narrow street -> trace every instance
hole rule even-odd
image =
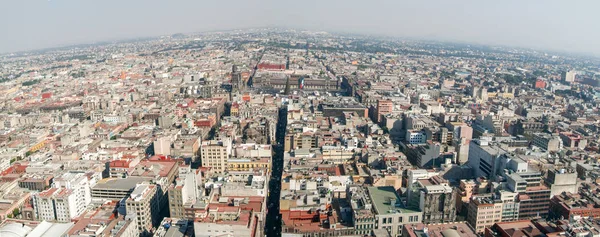
[[[273,144],[272,172],[269,184],[269,195],[267,200],[268,204],[268,212],[266,218],[265,234],[269,237],[276,237],[281,236],[281,230],[280,205],[279,201],[280,195],[281,183],[283,164],[283,143],[284,141],[287,123],[287,107],[283,106],[279,111],[278,121],[276,135],[277,144]]]

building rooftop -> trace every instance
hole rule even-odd
[[[376,211],[378,214],[395,213],[415,213],[419,211],[407,208],[400,202],[400,198],[393,186],[383,186],[381,187],[368,187],[368,192]]]
[[[131,176],[124,179],[120,179],[110,178],[100,180],[92,189],[103,189],[124,190],[129,191],[136,187],[137,184],[140,183],[152,180],[152,178],[150,177],[136,177]]]

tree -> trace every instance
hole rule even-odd
[[[16,209],[13,209],[12,214],[15,218],[16,217],[20,214],[20,210],[18,208],[14,208]]]

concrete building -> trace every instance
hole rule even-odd
[[[483,234],[486,228],[490,227],[496,223],[501,221],[502,217],[502,203],[499,199],[494,199],[489,195],[487,196],[476,196],[472,197],[468,205],[468,210],[467,221],[475,230],[476,234]]]
[[[213,140],[209,141],[203,141],[201,147],[201,159],[202,167],[211,167],[214,172],[223,173],[227,168],[227,162],[232,152],[232,147],[230,139],[227,138],[220,141]]]
[[[491,179],[497,175],[498,169],[500,165],[500,161],[499,157],[507,152],[507,151],[499,147],[489,143],[490,142],[486,140],[481,139],[477,140],[474,140],[470,143],[469,148],[469,154],[468,165],[472,167],[475,171],[475,177],[484,177],[487,179]]]
[[[383,116],[384,116],[393,112],[394,104],[391,100],[378,100],[377,103],[376,119],[374,120],[378,122],[378,123],[382,121]]]
[[[69,222],[75,217],[82,213],[86,206],[80,206],[82,202],[78,202],[76,193],[72,189],[60,188],[51,188],[33,196],[34,202],[34,209],[36,213],[37,219],[46,221]]]
[[[440,153],[440,143],[428,141],[424,144],[412,145],[407,145],[405,153],[409,161],[414,165],[420,168],[429,168],[439,166],[441,162],[439,161]]]
[[[406,133],[405,140],[407,144],[422,144],[426,143],[428,137],[427,136],[424,130],[408,130]]]
[[[91,193],[90,184],[87,176],[83,173],[66,173],[61,176],[55,179],[53,185],[56,188],[62,188],[71,189],[75,197],[75,202],[74,207],[76,208],[75,213],[81,213],[85,211],[88,206],[91,202]]]
[[[435,224],[418,224],[404,225],[402,233],[402,237],[424,237],[428,236],[443,237],[476,237],[478,236],[474,231],[471,226],[464,222],[451,222],[453,223]]]
[[[559,137],[544,133],[535,133],[533,134],[532,143],[533,145],[543,149],[550,152],[556,152],[563,148],[562,147],[562,141]]]
[[[584,149],[587,145],[587,140],[583,138],[580,134],[568,132],[564,132],[560,133],[560,135],[561,140],[562,139],[564,147],[572,149]]]
[[[565,82],[575,82],[576,76],[577,76],[577,72],[575,71],[568,71],[563,73],[562,78]]]
[[[153,178],[145,177],[128,177],[123,179],[109,178],[98,181],[98,183],[92,187],[91,192],[92,199],[93,198],[105,200],[112,200],[117,201],[121,200],[129,195],[135,189],[137,184],[144,182],[149,182]]]
[[[354,227],[356,235],[367,235],[371,234],[375,226],[375,216],[373,210],[373,206],[370,199],[368,198],[366,190],[364,187],[357,186],[349,187],[348,192],[347,198],[350,202],[350,204],[352,215],[352,224]]]
[[[176,180],[176,184],[169,188],[168,193],[168,197],[169,209],[170,217],[175,218],[185,218],[185,208],[194,204],[197,200],[203,190],[200,189],[197,181],[196,170],[192,170],[192,171],[186,174],[182,177]]]
[[[370,187],[367,189],[375,212],[375,230],[386,230],[390,236],[398,236],[402,234],[403,225],[420,223],[422,220],[423,212],[419,210],[405,207],[400,200],[400,198],[395,189],[391,186],[385,186],[381,187]]]
[[[448,182],[439,176],[435,176],[428,179],[421,179],[417,181],[418,187],[417,185],[418,190],[413,191],[411,198],[418,198],[419,208],[423,213],[422,222],[426,224],[450,222],[455,221],[456,215],[456,196],[454,195],[453,188],[450,187]],[[409,202],[413,204],[413,201]]]
[[[157,186],[149,184],[138,184],[129,197],[126,201],[126,210],[127,216],[131,215],[135,215],[136,219],[136,223],[140,234],[149,233],[153,227],[158,225],[161,220],[159,212],[161,208],[158,204],[157,191]]]
[[[459,213],[463,210],[466,210],[467,206],[468,203],[475,192],[476,183],[472,180],[461,180],[459,185],[457,189],[455,189],[456,193],[456,205],[457,213]]]
[[[163,137],[159,137],[153,144],[154,150],[154,154],[159,155],[167,155],[165,156],[171,155],[171,148],[172,142],[171,138],[166,136],[161,136]]]
[[[545,181],[546,185],[550,187],[551,193],[550,192],[551,197],[558,195],[564,192],[571,193],[577,193],[578,188],[577,179],[577,173],[572,169],[557,169],[559,170],[553,169],[555,170],[548,170]]]
[[[564,218],[565,220],[569,220],[573,218],[591,218],[595,219],[600,218],[600,203],[598,199],[592,193],[586,192],[579,193],[563,193],[555,195],[551,200],[550,209],[550,218]]]

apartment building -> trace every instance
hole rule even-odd
[[[33,196],[34,204],[34,209],[38,220],[65,222],[69,222],[75,217],[82,213],[85,208],[77,199],[77,193],[73,189],[61,188],[51,188]]]
[[[227,138],[219,141],[214,140],[208,141],[203,141],[201,147],[201,159],[202,167],[211,167],[214,172],[221,173],[226,171],[227,167],[227,162],[232,152],[232,147],[230,139]]]
[[[139,234],[149,233],[153,227],[159,224],[161,219],[159,214],[160,208],[158,201],[157,194],[157,186],[149,184],[138,184],[129,197],[126,201],[126,211],[127,215],[135,215]]]
[[[502,215],[502,203],[500,200],[492,198],[491,194],[486,196],[476,196],[472,197],[468,205],[468,209],[467,222],[474,228],[476,233],[480,234],[484,233],[485,229],[486,228],[490,227],[496,223],[501,221]]]

